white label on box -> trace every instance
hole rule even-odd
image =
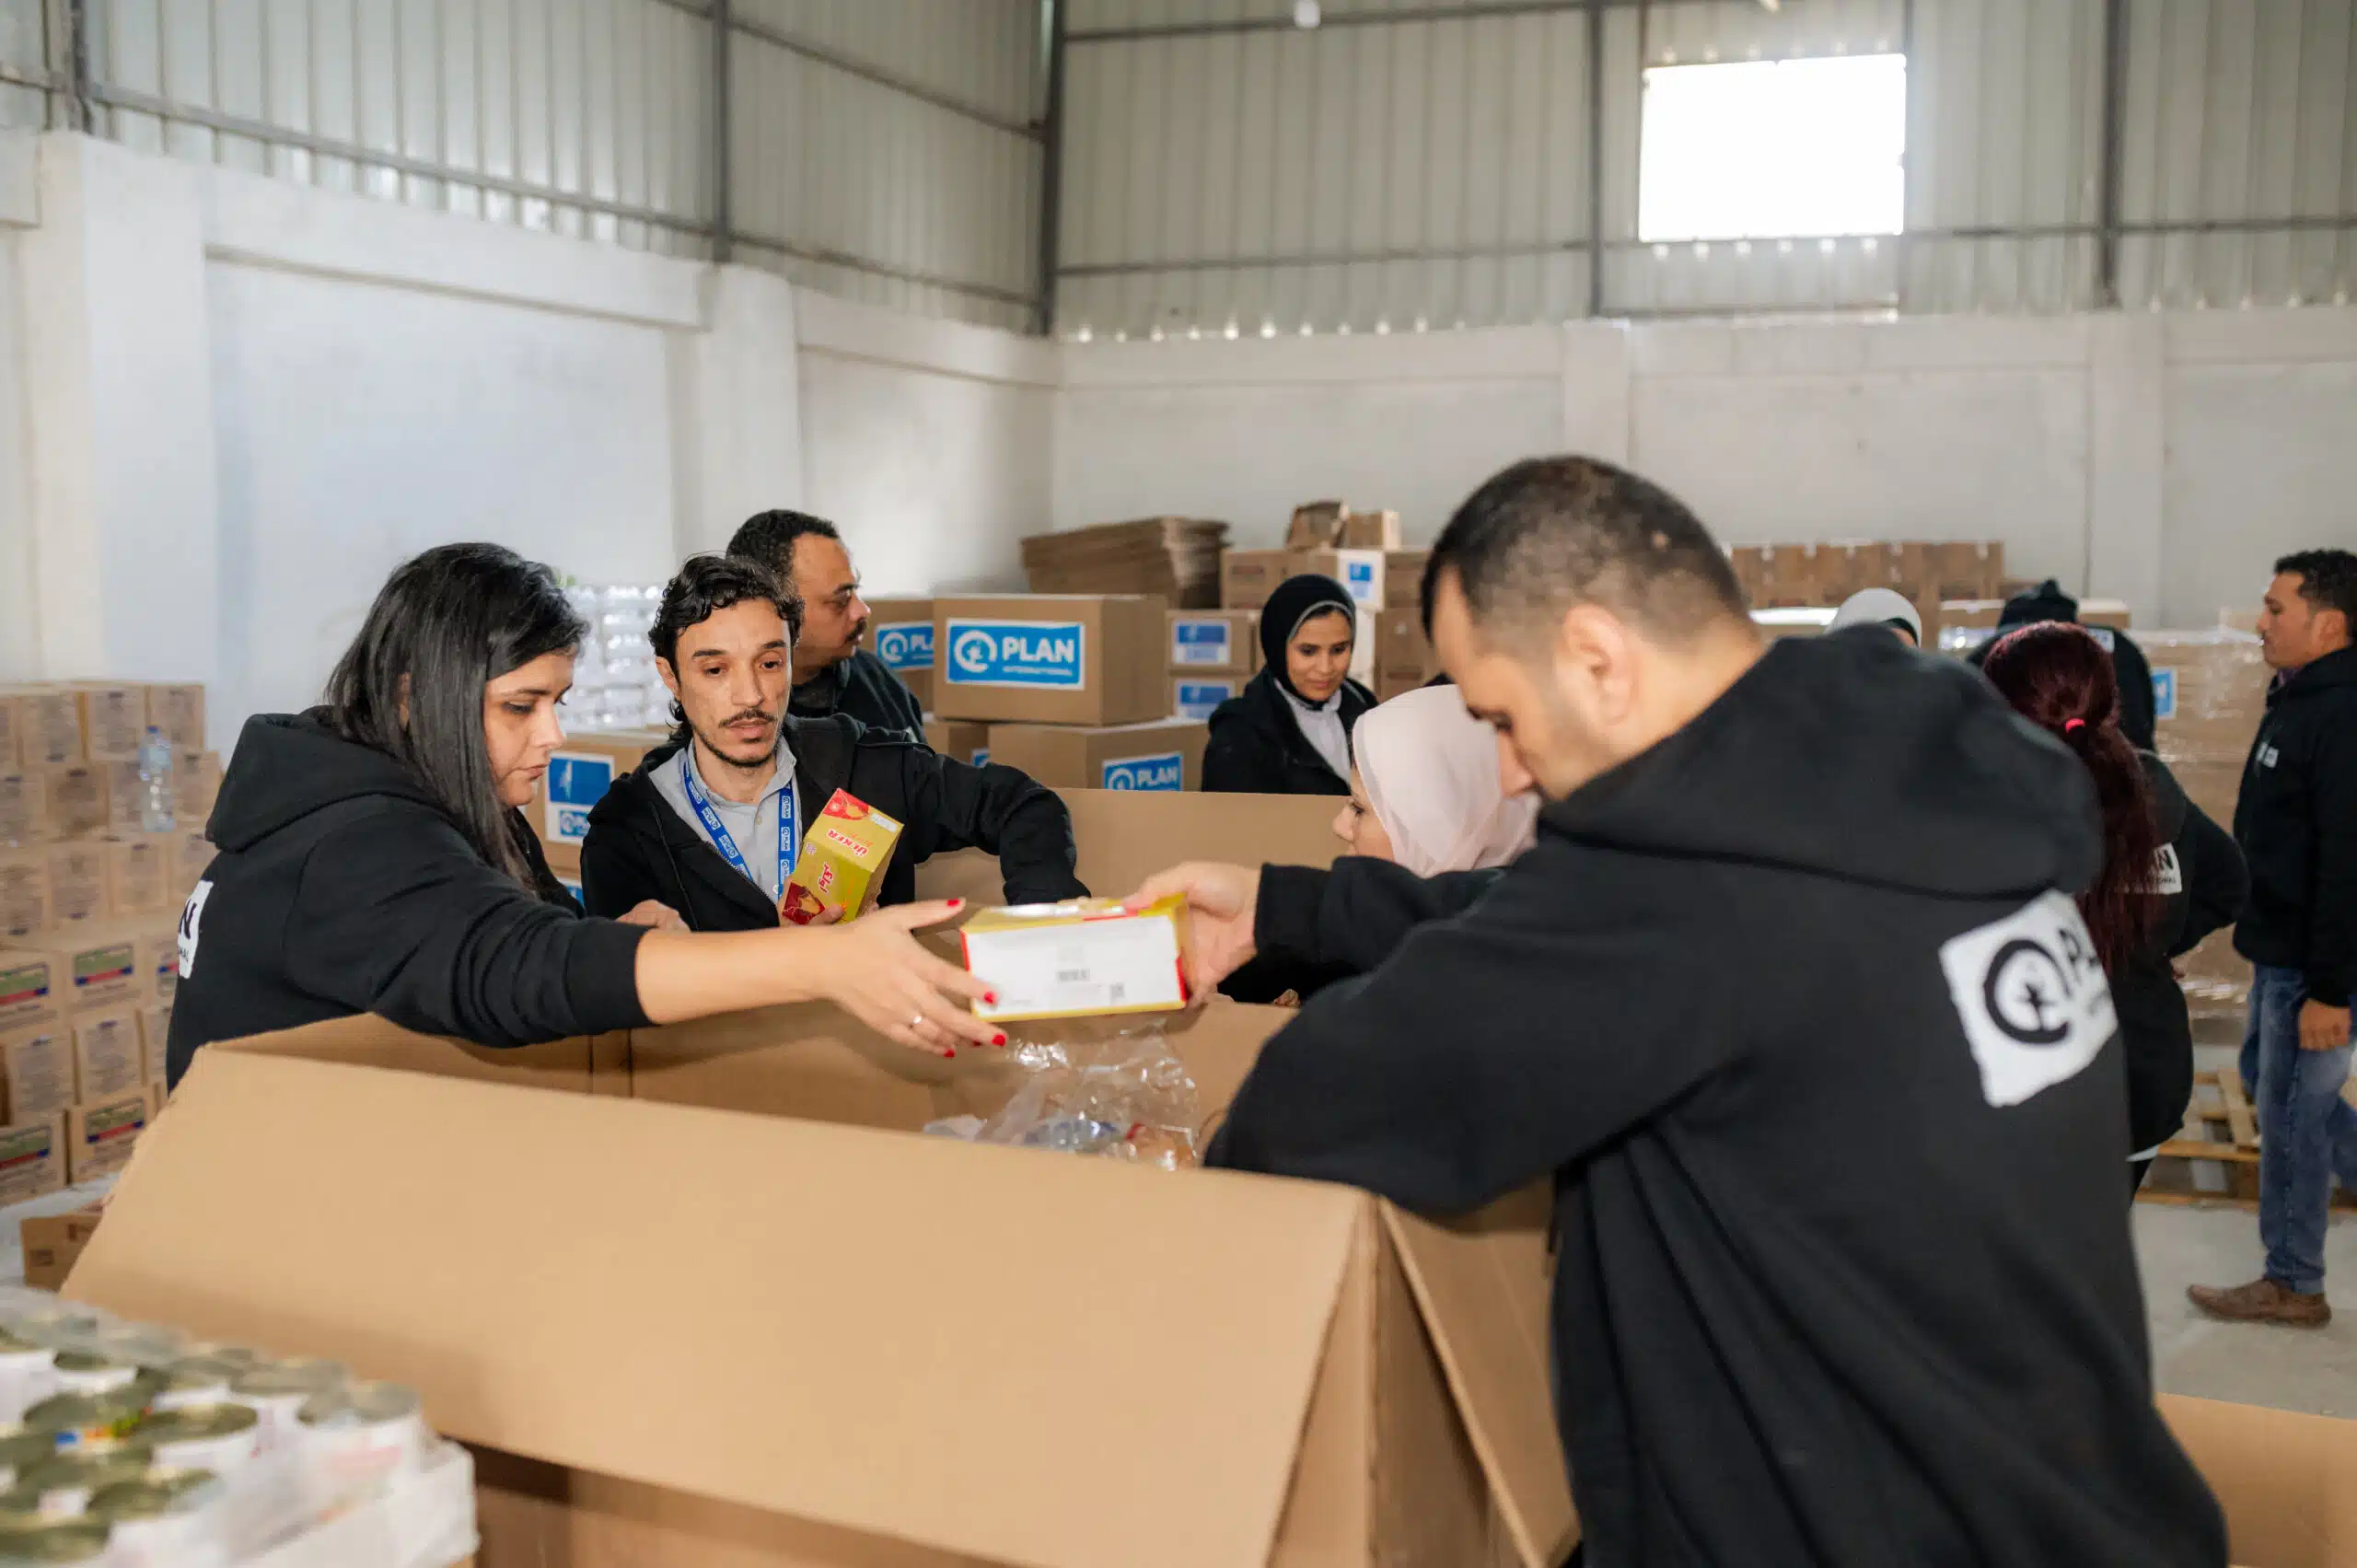
[[[1139,916],[965,934],[967,968],[993,987],[997,1005],[976,1005],[975,1012],[982,1017],[1087,1014],[1183,1006],[1185,998],[1179,975],[1177,929],[1167,916]]]
[[[1230,624],[1225,619],[1177,620],[1171,626],[1171,661],[1174,666],[1225,666],[1230,660]]]
[[[570,753],[559,751],[551,757],[546,776],[547,801],[544,837],[552,843],[578,845],[586,840],[590,811],[607,793],[616,774],[613,759],[597,753]]]

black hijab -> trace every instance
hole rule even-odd
[[[1286,646],[1308,618],[1337,610],[1345,615],[1355,639],[1357,629],[1356,609],[1341,584],[1325,575],[1306,574],[1289,577],[1273,591],[1260,612],[1260,637],[1267,666],[1276,682],[1294,698],[1306,703],[1310,701],[1291,683],[1286,657]]]

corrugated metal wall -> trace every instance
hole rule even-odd
[[[1411,330],[1577,317],[1828,308],[2052,312],[2106,304],[2100,267],[2107,34],[2105,0],[1785,0],[1775,13],[1750,0],[1607,0],[1595,17],[1585,0],[1327,0],[1318,30],[1293,29],[1291,0],[1071,0],[1058,300],[1061,330],[1108,333]],[[2354,0],[2125,0],[2118,283],[2122,305],[2274,304],[2345,297],[2357,250],[2357,99],[2350,92]],[[1635,240],[1643,69],[1652,65],[1894,51],[1909,54],[1908,233],[1904,238],[1652,246]],[[1591,299],[1590,83],[1599,88],[1602,286]],[[2154,235],[2146,225],[2222,223],[2260,228]]]
[[[145,149],[667,254],[711,256],[719,216],[712,0],[85,0],[92,129]],[[1041,0],[730,0],[729,226],[738,257],[818,287],[903,309],[1028,329],[1036,319],[1045,77]],[[65,0],[0,0],[0,127],[74,124]]]

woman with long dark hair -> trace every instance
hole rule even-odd
[[[325,704],[298,714],[259,715],[246,724],[207,832],[220,850],[183,911],[168,1074],[175,1085],[203,1044],[364,1012],[487,1046],[512,1046],[795,1001],[831,1000],[900,1043],[946,1056],[958,1041],[1004,1042],[965,1005],[981,992],[970,976],[923,951],[910,932],[948,917],[955,905],[922,904],[877,912],[844,926],[702,935],[656,928],[666,912],[643,905],[633,923],[586,918],[553,878],[522,815],[563,737],[557,714],[586,629],[547,568],[491,544],[455,544],[428,551],[393,573],[328,682]]]
[[[2103,819],[2106,851],[2102,871],[2078,902],[2111,985],[2127,1067],[2131,1191],[2142,1183],[2154,1149],[2178,1130],[2190,1096],[2193,1071],[2189,1014],[2170,961],[2237,916],[2249,889],[2247,867],[2235,840],[2190,801],[2159,757],[2135,749],[2121,729],[2119,685],[2111,655],[2078,625],[2047,621],[2008,633],[1989,648],[1983,673],[2017,712],[2072,748],[2089,771]]]
[[[1260,611],[1260,635],[1266,664],[1237,696],[1223,703],[1212,715],[1203,762],[1203,789],[1211,792],[1349,796],[1352,769],[1351,734],[1360,716],[1375,704],[1372,692],[1348,676],[1359,632],[1356,609],[1341,584],[1320,575],[1300,575],[1282,583]]]

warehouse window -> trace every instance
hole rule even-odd
[[[1656,67],[1643,73],[1639,236],[1644,242],[1896,234],[1903,229],[1906,56],[1891,54]]]

